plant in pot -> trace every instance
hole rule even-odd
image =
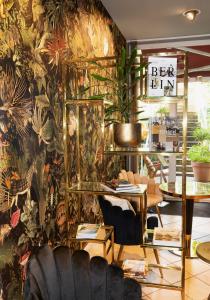
[[[210,182],[210,128],[206,129],[202,128],[196,128],[193,133],[193,136],[196,141],[198,141],[198,144],[191,147],[188,152],[188,156],[191,161],[192,166],[195,180],[199,182]]]
[[[114,76],[109,73],[107,69],[96,62],[92,62],[105,72],[105,77],[95,73],[90,74],[96,80],[107,84],[111,91],[105,94],[95,95],[89,98],[109,100],[111,104],[105,105],[105,123],[107,127],[113,124],[114,136],[114,140],[117,145],[125,147],[130,146],[137,146],[141,141],[141,125],[139,121],[147,120],[147,118],[139,118],[139,115],[144,112],[140,107],[136,112],[135,109],[136,101],[141,97],[135,96],[132,92],[135,88],[137,83],[140,79],[140,73],[146,66],[146,64],[136,64],[137,53],[137,49],[133,49],[131,54],[129,56],[127,52],[123,47],[121,54],[116,63],[116,72]]]
[[[161,120],[165,120],[163,119],[165,118],[169,115],[169,111],[167,107],[163,106],[161,106],[156,112],[157,116],[160,117]]]

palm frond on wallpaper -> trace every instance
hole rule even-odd
[[[31,116],[32,103],[32,99],[26,96],[27,94],[27,85],[24,79],[16,76],[11,68],[6,68],[0,80],[0,112],[5,112],[6,114],[11,120],[14,124],[19,135],[22,136],[26,135],[28,132],[28,123]]]
[[[46,16],[50,25],[55,29],[62,28],[62,27],[64,23],[66,14],[69,12],[76,12],[77,10],[77,0],[43,0],[43,4],[45,8]]]
[[[64,38],[57,32],[51,40],[47,42],[46,47],[41,50],[42,53],[46,53],[48,55],[49,59],[49,64],[53,65],[51,66],[57,66],[58,68],[59,63],[64,59],[67,53],[67,44]]]
[[[39,145],[40,145],[42,141],[46,144],[50,144],[50,142],[52,139],[54,131],[54,127],[51,120],[48,118],[47,117],[47,112],[44,112],[43,110],[36,107],[35,106],[34,114],[32,120],[32,127],[34,131],[38,136],[39,141]]]

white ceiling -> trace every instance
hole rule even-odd
[[[210,34],[210,0],[102,0],[102,2],[112,17],[127,40],[138,40],[153,39],[177,37],[177,38],[185,36],[197,36]],[[190,22],[183,17],[182,13],[186,10],[196,8],[202,10],[196,21]]]

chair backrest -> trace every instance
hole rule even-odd
[[[147,194],[156,194],[161,195],[161,193],[159,189],[159,184],[155,182],[154,178],[148,178],[147,176],[143,176],[137,173],[134,173],[131,171],[126,172],[125,170],[121,170],[119,174],[119,179],[122,179],[127,180],[131,183],[136,184],[147,184]]]
[[[101,257],[94,257],[90,260],[89,254],[83,250],[75,251],[72,256],[69,248],[65,246],[61,246],[53,250],[47,246],[42,247],[44,248],[39,249],[38,253],[31,258],[28,265],[24,297],[25,300],[99,300],[111,299],[116,300],[137,300],[141,299],[141,287],[135,280],[124,278],[122,269],[113,265],[108,265],[107,261]]]
[[[98,199],[103,216],[105,225],[112,225],[114,228],[114,238],[116,243],[123,245],[138,245],[142,243],[143,239],[141,216],[140,214],[135,214],[133,210],[122,210],[122,208],[118,206],[114,206],[102,196],[100,195]]]
[[[148,174],[150,178],[154,178],[155,177],[157,172],[159,168],[155,167],[153,163],[150,158],[146,155],[144,155],[143,158],[144,161],[148,171]]]

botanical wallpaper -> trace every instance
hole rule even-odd
[[[63,78],[65,64],[74,69],[76,60],[101,56],[112,56],[117,54],[124,43],[124,39],[100,2],[96,0],[1,0],[0,5],[0,299],[21,299],[21,293],[25,277],[25,269],[26,263],[34,249],[45,242],[53,246],[65,242],[67,227],[63,188],[65,181],[63,131],[63,111],[65,86]],[[81,140],[87,144],[81,143],[80,151],[85,154],[81,163],[85,179],[91,171],[94,178],[98,179],[95,170],[91,170],[92,162],[103,172],[102,166],[100,129],[99,125],[101,117],[99,108],[93,107],[85,107],[80,111],[83,128]],[[76,73],[72,72],[67,85],[73,85],[75,98],[79,84],[83,80],[83,76],[75,78]],[[74,217],[77,213],[78,208],[73,205],[77,202],[69,198],[71,204],[69,209],[70,225],[74,223]],[[94,207],[94,200],[90,198],[85,204],[87,208],[86,213],[98,214]],[[72,164],[72,175],[75,168]],[[69,135],[73,134],[70,127]]]

